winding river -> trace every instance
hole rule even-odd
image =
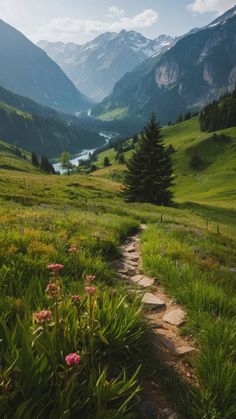
[[[96,148],[90,149],[85,149],[80,152],[77,156],[71,159],[71,163],[76,166],[77,166],[80,160],[88,160],[90,154],[99,149],[102,149],[109,141],[113,136],[114,135],[110,134],[109,135],[102,132],[99,132],[100,136],[104,137],[105,141],[105,143],[101,146]],[[61,174],[63,174],[67,172],[66,170],[62,169],[61,164],[60,162],[58,163],[53,164],[53,166],[56,172],[58,172]]]

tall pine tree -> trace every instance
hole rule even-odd
[[[125,177],[123,194],[126,200],[132,202],[148,202],[160,205],[165,205],[167,206],[172,204],[173,194],[170,189],[173,183],[172,167],[170,155],[166,150],[163,144],[160,133],[160,126],[153,115],[145,128],[138,145],[127,165],[127,169]]]

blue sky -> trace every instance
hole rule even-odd
[[[58,41],[83,43],[106,31],[113,31],[118,32],[123,29],[139,31],[148,37],[153,38],[162,33],[173,35],[180,35],[195,27],[201,27],[208,23],[221,13],[235,5],[236,0],[0,0],[0,18],[18,29],[35,42],[41,39]]]

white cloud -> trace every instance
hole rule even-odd
[[[125,16],[123,16],[113,22],[109,22],[98,20],[90,20],[72,19],[68,17],[62,18],[54,18],[47,24],[41,27],[36,35],[37,40],[44,39],[51,41],[78,42],[85,42],[87,39],[105,32],[113,31],[117,32],[123,30],[123,29],[130,30],[134,29],[139,30],[150,27],[158,20],[158,14],[151,9],[147,9],[142,12],[130,18]]]
[[[187,6],[188,10],[193,12],[198,13],[212,12],[221,13],[226,11],[235,5],[235,0],[194,0],[192,3]]]
[[[108,12],[107,17],[110,18],[123,17],[124,15],[124,11],[125,10],[121,9],[116,8],[118,7],[112,6],[108,9]]]

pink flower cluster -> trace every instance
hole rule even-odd
[[[72,303],[77,304],[81,302],[81,298],[80,295],[72,295],[71,298]]]
[[[85,280],[88,285],[91,286],[92,282],[95,280],[96,276],[92,275],[87,275]]]
[[[50,264],[47,266],[50,271],[54,274],[58,274],[64,267],[64,265],[62,264]]]
[[[85,291],[89,294],[91,295],[95,293],[96,291],[96,287],[90,287],[92,286],[88,287],[85,287]]]
[[[75,254],[79,251],[78,250],[77,246],[73,245],[71,245],[71,247],[69,249],[69,253],[74,254]]]
[[[72,353],[70,354],[65,357],[65,362],[66,360],[67,365],[71,367],[71,366],[78,365],[80,363],[80,359],[81,359],[79,355],[76,353]]]
[[[54,300],[56,299],[60,296],[61,292],[61,290],[59,286],[55,283],[49,283],[46,289],[46,292],[49,297],[50,298]]]
[[[36,313],[34,313],[34,317],[37,323],[42,324],[49,322],[52,318],[52,312],[49,310],[43,310]]]

